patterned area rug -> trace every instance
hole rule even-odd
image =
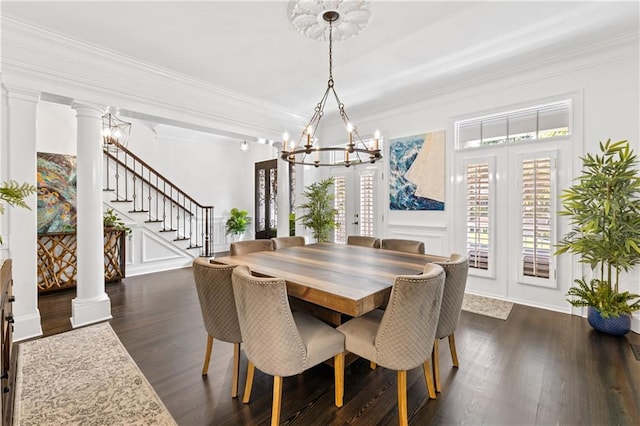
[[[513,307],[513,303],[500,300],[477,295],[466,293],[465,292],[463,301],[462,310],[491,317],[497,318],[503,320],[507,319]]]
[[[40,339],[18,344],[18,364],[14,416],[14,425],[50,425],[54,424],[75,425],[105,425],[130,424],[177,425],[168,411],[126,350],[108,323],[103,323]]]

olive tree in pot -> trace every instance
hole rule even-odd
[[[615,142],[608,141],[600,144],[601,154],[588,154],[582,158],[583,166],[582,172],[571,187],[563,191],[561,198],[563,209],[558,213],[570,217],[571,230],[558,243],[556,254],[568,252],[578,255],[581,262],[589,265],[593,271],[594,278],[587,282],[585,278],[575,280],[575,285],[568,290],[569,302],[574,306],[589,306],[588,323],[597,330],[616,335],[625,335],[630,329],[631,312],[640,310],[640,296],[626,291],[619,291],[619,276],[622,271],[627,272],[640,262],[640,178],[637,167],[637,157],[626,140]]]
[[[338,227],[335,218],[337,211],[334,206],[334,194],[329,190],[334,183],[334,178],[327,178],[306,187],[303,196],[308,200],[297,208],[305,210],[305,214],[298,218],[305,227],[311,229],[313,238],[318,242],[327,242],[330,238],[330,232]]]

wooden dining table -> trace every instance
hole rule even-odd
[[[329,243],[322,243],[285,248],[272,251],[263,251],[231,256],[218,257],[211,260],[212,263],[231,265],[247,265],[255,276],[281,278],[286,281],[288,295],[300,301],[316,314],[331,323],[340,324],[342,313],[354,317],[363,315],[381,306],[388,300],[394,279],[397,275],[415,275],[421,273],[428,262],[448,260],[443,256],[417,254],[349,245]]]

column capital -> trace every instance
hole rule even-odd
[[[76,116],[82,116],[100,118],[104,115],[105,109],[97,105],[85,102],[77,101],[73,101],[71,105],[72,109],[76,110]]]
[[[6,94],[9,99],[14,99],[26,101],[30,101],[36,103],[39,101],[41,93],[40,91],[11,84],[4,83],[2,86]]]

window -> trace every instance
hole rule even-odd
[[[359,216],[358,220],[360,228],[360,235],[365,236],[374,236],[374,229],[375,221],[374,212],[375,208],[374,199],[374,184],[375,172],[372,170],[362,172],[359,176],[359,199],[360,201]]]
[[[550,274],[552,270],[553,243],[554,239],[553,218],[555,210],[554,202],[555,196],[554,180],[556,158],[554,153],[536,153],[538,154],[521,155],[519,163],[520,169],[521,212],[520,217],[521,240],[520,259],[520,281],[524,283],[548,286],[556,286]]]
[[[548,138],[559,136],[566,136],[571,134],[570,124],[571,108],[571,100],[567,100],[534,107],[460,121],[455,122],[457,148],[462,149]]]
[[[480,271],[490,272],[492,261],[492,214],[491,210],[493,194],[491,174],[493,167],[493,158],[486,162],[470,162],[466,164],[465,172],[466,188],[466,245],[470,268]]]
[[[346,217],[347,219],[346,202],[346,176],[334,176],[334,201],[337,212],[335,219],[337,226],[334,232],[334,242],[342,244],[346,244],[347,230],[347,224]]]

